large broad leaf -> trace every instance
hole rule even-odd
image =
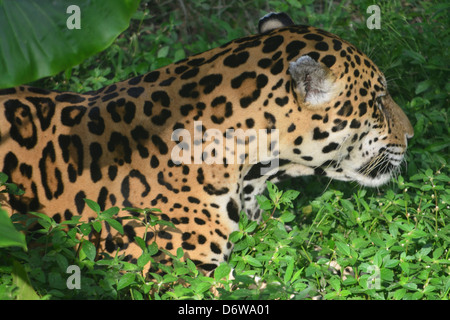
[[[103,50],[109,46],[119,34],[127,28],[131,17],[138,7],[140,0],[13,0],[0,0],[0,88],[6,88],[30,82],[54,74],[78,64],[91,55]]]
[[[40,298],[33,288],[30,281],[27,273],[23,266],[18,262],[13,260],[13,265],[12,274],[13,282],[17,287],[18,289],[16,293],[18,295],[16,296],[18,300],[39,300]]]
[[[27,247],[24,235],[18,231],[16,229],[10,219],[8,215],[4,210],[0,208],[0,248],[6,247],[17,246],[21,247],[27,251]]]

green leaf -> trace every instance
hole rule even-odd
[[[174,228],[176,229],[175,225],[172,222],[163,220],[157,220],[157,224],[161,226],[164,226]]]
[[[183,248],[180,247],[178,248],[176,254],[177,252],[177,259],[179,260],[183,258],[184,254]]]
[[[10,194],[15,195],[23,195],[24,193],[24,191],[19,188],[16,184],[12,183],[5,183],[4,186],[6,187],[6,191]]]
[[[424,150],[430,152],[437,152],[450,146],[450,142],[446,141],[440,141],[435,143],[427,144],[427,145]]]
[[[338,241],[336,244],[337,247],[340,252],[347,256],[350,256],[351,254],[350,246],[349,245]]]
[[[59,289],[61,290],[66,288],[67,287],[66,282],[63,278],[60,272],[50,272],[48,275],[48,282],[50,287],[53,288]]]
[[[176,276],[185,275],[189,273],[190,271],[190,269],[186,267],[177,267],[175,270],[175,274]]]
[[[438,249],[434,250],[432,255],[434,260],[440,259],[438,258],[443,254],[444,250],[443,248],[436,248]]]
[[[183,48],[181,48],[176,51],[175,50],[174,61],[178,61],[184,59],[186,57],[185,52]]]
[[[139,268],[135,263],[131,263],[123,261],[121,261],[122,267],[122,271],[138,271],[139,269]]]
[[[410,50],[405,49],[403,52],[403,54],[410,58],[416,63],[422,65],[426,64],[426,60],[420,53]]]
[[[416,257],[420,259],[422,259],[429,254],[432,250],[432,248],[430,247],[422,247],[420,251],[416,253]]]
[[[391,259],[393,260],[389,260],[385,262],[384,267],[387,268],[393,268],[397,266],[399,264],[399,260],[395,259]]]
[[[144,251],[148,248],[145,247],[147,247],[145,242],[141,237],[137,236],[136,237],[135,235],[134,240],[143,251]]]
[[[94,244],[89,241],[83,241],[81,251],[81,253],[83,253],[85,257],[91,261],[94,261],[96,256],[96,249],[94,245]]]
[[[352,212],[354,209],[353,203],[350,201],[346,199],[341,199],[340,201],[344,209],[350,212]]]
[[[409,290],[413,290],[413,291],[417,290],[417,284],[413,283],[407,283],[404,285],[404,289],[405,288]]]
[[[296,217],[297,216],[293,213],[289,211],[287,211],[282,214],[280,218],[282,222],[287,223],[293,221]]]
[[[249,245],[248,237],[247,236],[245,237],[234,245],[234,249],[233,250],[237,252],[237,251],[241,251],[247,248]]]
[[[159,58],[164,58],[168,56],[169,51],[170,47],[169,46],[165,46],[163,47],[158,51],[157,56]]]
[[[95,201],[88,199],[84,199],[85,202],[89,207],[91,209],[98,214],[100,214],[101,209],[99,205]]]
[[[62,270],[66,271],[68,267],[68,262],[67,258],[63,255],[61,254],[57,254],[55,257],[55,259],[57,263],[61,270]]]
[[[343,290],[340,292],[340,296],[342,297],[346,297],[352,294],[352,292],[348,290]]]
[[[310,264],[306,269],[305,274],[306,277],[309,277],[317,272],[318,272],[320,271],[320,267],[314,264]]]
[[[123,235],[124,234],[124,230],[122,224],[118,221],[114,219],[106,219],[107,223],[113,228],[119,232],[119,233]]]
[[[340,291],[341,286],[341,282],[339,278],[335,277],[334,277],[329,280],[331,287],[332,285],[333,290],[338,291]]]
[[[410,267],[409,263],[405,262],[401,262],[403,263],[400,263],[400,266],[403,272],[408,275],[410,271]]]
[[[3,185],[8,179],[9,178],[8,175],[4,174],[5,173],[0,172],[0,185]]]
[[[258,222],[256,221],[252,221],[245,227],[244,232],[250,233],[254,231],[258,225]]]
[[[241,239],[244,235],[244,233],[240,231],[235,231],[231,233],[229,238],[230,242],[235,243]]]
[[[423,238],[428,236],[429,235],[425,232],[421,230],[415,229],[411,232],[410,236],[413,238]]]
[[[393,281],[394,276],[394,272],[391,270],[386,268],[382,268],[380,271],[380,275],[382,280],[385,281]]]
[[[295,190],[288,190],[284,192],[282,197],[285,199],[286,199],[291,201],[295,199],[299,196],[300,192]]]
[[[231,267],[226,263],[222,263],[215,269],[214,274],[214,278],[217,282],[218,281],[225,278],[228,279],[228,277],[231,271]]]
[[[119,208],[117,207],[112,207],[106,210],[101,213],[100,213],[99,217],[102,219],[112,218],[113,216],[118,214],[119,210]]]
[[[196,266],[192,260],[188,259],[186,261],[187,268],[188,266],[189,271],[195,274],[199,273],[198,272],[198,270]]]
[[[92,226],[95,230],[97,232],[101,232],[102,227],[102,223],[99,221],[94,221],[93,223],[92,221]]]
[[[171,274],[167,274],[165,275],[164,275],[163,279],[163,283],[169,283],[174,282],[178,280],[178,278]]]
[[[332,292],[325,294],[324,299],[326,300],[330,300],[336,298],[339,294],[339,292],[335,291],[333,292]]]
[[[201,282],[195,283],[194,290],[197,293],[201,293],[206,291],[210,289],[212,285],[211,283],[204,281],[205,282]]]
[[[415,94],[419,94],[425,91],[430,88],[430,87],[432,83],[430,79],[427,79],[417,84],[416,91],[415,89]]]
[[[117,290],[121,290],[121,289],[125,288],[134,283],[136,275],[137,274],[133,273],[129,272],[131,273],[125,273],[120,279],[117,286]]]
[[[80,229],[83,234],[83,235],[88,236],[92,230],[91,226],[92,225],[88,223],[85,223],[81,224],[79,228],[80,228]]]
[[[256,198],[259,205],[262,210],[269,210],[273,208],[273,204],[272,201],[263,195],[257,195]]]
[[[34,290],[31,284],[27,273],[22,265],[18,261],[13,261],[12,276],[13,280],[13,284],[18,287],[17,299],[22,300],[39,300],[40,298]]]
[[[394,292],[394,296],[393,296],[395,300],[400,300],[404,297],[406,293],[406,289],[402,288],[400,289],[399,289]]]
[[[290,258],[289,261],[284,277],[284,282],[287,283],[291,278],[293,273],[294,265],[294,259]]]
[[[42,213],[34,212],[29,212],[33,215],[36,216],[41,219],[48,223],[50,226],[52,223],[52,219],[48,216]]]
[[[0,247],[6,247],[17,246],[21,247],[25,250],[27,250],[27,245],[25,240],[25,236],[21,232],[17,231],[12,222],[6,211],[0,208]]]
[[[150,259],[151,259],[151,255],[148,253],[143,253],[137,260],[137,265],[141,268],[142,268],[149,263]]]
[[[159,251],[159,250],[158,246],[156,242],[152,242],[148,247],[148,253],[153,256],[155,254]]]
[[[262,265],[260,261],[255,258],[251,256],[248,256],[248,255],[244,257],[244,260],[248,262],[251,266],[257,267],[261,267]]]
[[[101,1],[79,0],[40,1],[32,0],[2,0],[0,4],[0,74],[9,76],[0,76],[0,88],[6,88],[30,82],[44,77],[50,76],[79,64],[88,57],[107,48],[121,32],[128,27],[130,18],[139,5],[139,0],[115,0]],[[78,6],[79,20],[76,12],[68,9],[72,5]],[[75,22],[79,22],[80,29],[74,28]]]
[[[397,237],[398,233],[398,227],[396,223],[389,223],[389,231],[392,237]]]

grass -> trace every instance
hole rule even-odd
[[[142,246],[143,254],[135,265],[115,257],[94,261],[92,245],[86,239],[90,231],[99,227],[99,221],[106,220],[120,208],[113,208],[101,213],[93,202],[87,204],[98,213],[98,221],[81,222],[76,219],[59,224],[40,214],[34,218],[42,227],[40,241],[53,244],[52,248],[38,247],[26,252],[19,248],[0,249],[0,299],[17,299],[25,296],[17,285],[17,276],[26,271],[30,280],[21,285],[36,293],[42,299],[253,299],[450,299],[450,194],[448,100],[449,89],[448,50],[450,39],[447,25],[449,4],[436,1],[391,1],[381,4],[381,30],[370,30],[364,25],[368,15],[365,10],[373,2],[364,0],[338,3],[330,1],[250,1],[240,0],[227,5],[211,5],[209,1],[144,2],[128,30],[109,49],[70,71],[36,83],[41,87],[82,92],[95,89],[165,65],[192,54],[212,48],[235,38],[256,32],[257,18],[269,11],[287,11],[297,23],[313,25],[338,34],[368,54],[386,75],[392,97],[404,109],[414,126],[415,136],[410,142],[406,169],[387,186],[377,189],[364,189],[356,185],[314,177],[295,179],[276,186],[268,184],[268,193],[257,199],[266,212],[260,225],[241,216],[239,231],[232,235],[235,249],[228,263],[224,263],[209,277],[200,274],[191,261],[182,262],[176,259],[173,267],[163,267],[164,275],[153,274],[154,282],[143,277],[143,267],[156,252],[154,246]],[[68,265],[78,265],[81,271],[81,289],[68,289]],[[144,222],[150,227],[162,222],[154,218]],[[72,226],[68,233],[62,230],[68,225]],[[183,256],[180,248],[176,256]],[[235,278],[229,278],[231,269]]]

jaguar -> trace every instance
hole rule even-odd
[[[407,117],[388,92],[385,76],[366,55],[350,43],[331,33],[311,26],[295,25],[286,13],[270,13],[259,20],[259,33],[232,41],[221,46],[136,77],[88,93],[58,92],[24,85],[0,90],[0,170],[26,192],[22,195],[3,195],[2,206],[11,213],[42,212],[59,222],[81,215],[84,222],[94,219],[96,215],[85,202],[86,198],[96,201],[102,210],[115,206],[123,208],[159,208],[154,213],[160,220],[172,222],[149,231],[136,219],[123,219],[130,215],[144,219],[138,211],[122,210],[115,219],[123,226],[123,235],[106,223],[95,237],[99,255],[120,253],[133,262],[143,252],[134,239],[143,236],[147,244],[156,242],[159,248],[158,262],[171,263],[168,253],[183,247],[185,257],[190,259],[203,271],[210,272],[229,257],[233,247],[228,236],[237,229],[241,211],[254,221],[262,219],[255,196],[265,191],[266,181],[276,183],[284,179],[309,175],[317,175],[373,187],[383,185],[400,169],[413,129]]]

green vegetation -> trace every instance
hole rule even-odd
[[[408,149],[407,166],[390,184],[376,190],[351,184],[314,177],[299,178],[276,186],[268,184],[268,193],[257,198],[265,213],[259,225],[241,216],[240,231],[231,234],[235,249],[228,263],[223,263],[210,277],[200,274],[191,261],[178,261],[184,253],[179,249],[173,266],[160,266],[165,275],[151,274],[155,281],[149,281],[143,275],[143,269],[157,251],[154,245],[145,246],[143,241],[137,240],[143,250],[142,256],[133,264],[114,256],[94,261],[93,246],[87,239],[91,230],[96,230],[122,208],[111,208],[101,213],[97,205],[87,199],[87,203],[98,215],[98,219],[90,222],[74,220],[58,223],[42,215],[37,215],[23,223],[38,223],[44,228],[29,235],[42,243],[53,243],[51,247],[42,246],[25,251],[18,247],[1,248],[4,239],[0,237],[0,299],[18,299],[33,296],[33,289],[41,299],[310,299],[450,299],[450,192],[448,107],[450,38],[448,27],[450,3],[436,1],[386,2],[381,3],[381,29],[368,29],[365,22],[369,15],[365,10],[373,2],[364,0],[338,3],[331,1],[253,1],[241,0],[229,5],[213,5],[208,1],[175,1],[157,4],[153,1],[143,2],[130,27],[109,49],[67,72],[40,81],[34,85],[60,90],[89,91],[165,65],[192,54],[212,48],[235,38],[256,32],[257,19],[269,11],[286,11],[297,23],[314,25],[342,36],[368,54],[386,75],[392,97],[405,110],[416,131]],[[81,289],[68,289],[68,265],[78,265],[81,273]],[[160,222],[151,214],[153,209],[139,209],[150,219],[141,222],[151,228]],[[23,221],[23,217],[13,216],[14,222]],[[19,192],[11,185],[6,185],[11,192]],[[0,177],[1,186],[7,179]],[[70,225],[69,232],[63,230]]]
[[[62,0],[56,2],[27,0],[18,1],[12,0],[1,0],[0,5],[0,74],[8,76],[0,76],[0,88],[7,88],[19,85],[58,73],[82,62],[88,57],[103,50],[109,46],[119,34],[127,28],[132,14],[136,11],[140,0],[115,0],[92,2],[88,0]]]

